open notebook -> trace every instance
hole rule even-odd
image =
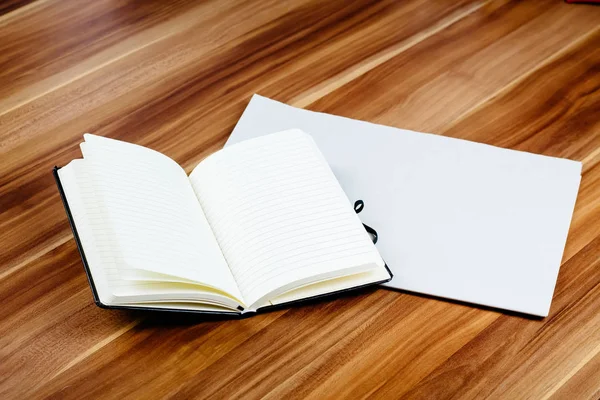
[[[289,130],[245,141],[212,154],[200,163],[188,177],[181,167],[165,155],[141,146],[85,133],[81,148],[84,158],[74,160],[62,168],[55,168],[55,175],[88,275],[96,303],[108,308],[134,308],[238,314],[391,280],[391,275],[313,139],[300,130]]]

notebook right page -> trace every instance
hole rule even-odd
[[[389,278],[381,258],[324,158],[310,136],[298,129],[266,136],[215,153],[200,163],[190,176],[190,180],[247,305],[259,302],[267,293],[271,296],[267,300],[295,287],[341,276],[377,269],[385,276],[372,282],[382,281]]]

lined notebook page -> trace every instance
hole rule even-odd
[[[95,233],[94,222],[105,224],[102,220],[98,218],[98,210],[99,206],[90,179],[85,169],[83,160],[73,160],[66,166],[61,168],[58,172],[71,213],[76,226],[79,238],[83,245],[86,257],[100,301],[105,304],[113,304],[115,299],[110,288],[110,281],[116,278],[118,281],[118,274],[114,260],[112,256],[113,252],[106,248],[111,243],[105,239],[110,229],[100,229]]]
[[[171,159],[155,151],[136,145],[86,134],[82,150],[94,190],[105,209],[107,222],[112,232],[118,250],[116,254],[120,277],[129,280],[156,280],[190,282],[197,282],[231,294],[238,299],[241,295],[184,171]]]
[[[310,136],[299,130],[294,130],[261,137],[226,148],[208,157],[190,174],[190,179],[237,283],[247,304],[263,301],[267,296],[288,290],[298,285],[368,269],[384,264],[332,172]]]
[[[211,301],[216,304],[227,305],[234,309],[238,306],[236,302],[209,289],[200,287],[198,285],[170,284],[123,279],[121,272],[127,267],[119,256],[118,243],[108,220],[105,207],[96,192],[84,160],[75,160],[59,170],[59,175],[80,240],[83,246],[86,257],[100,301],[104,304],[113,305],[128,303],[145,303],[159,299],[166,302],[180,301],[184,299],[188,301],[196,300],[205,303]],[[212,309],[211,307],[197,306],[206,309]]]

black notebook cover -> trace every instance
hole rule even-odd
[[[238,317],[255,314],[253,313],[241,314],[241,312],[189,310],[174,308],[162,308],[142,306],[130,306],[108,305],[101,302],[88,264],[82,244],[79,237],[75,223],[58,173],[59,167],[55,166],[53,170],[53,174],[70,224],[82,261],[92,292],[95,304],[101,308],[112,309],[137,310],[168,312],[173,312],[215,315]],[[391,278],[382,281],[361,285],[355,287],[309,297],[299,300],[259,308],[256,312],[262,312],[286,307],[292,305],[301,304],[323,298],[334,296],[338,294],[347,292],[390,281],[394,277],[386,263],[385,267]]]

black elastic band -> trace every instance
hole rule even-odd
[[[366,231],[371,235],[372,235],[372,240],[374,244],[376,244],[378,239],[378,235],[376,231],[374,229],[367,225],[363,223],[363,225]],[[362,200],[357,200],[354,204],[354,209],[357,214],[361,212],[364,208],[364,201]]]

